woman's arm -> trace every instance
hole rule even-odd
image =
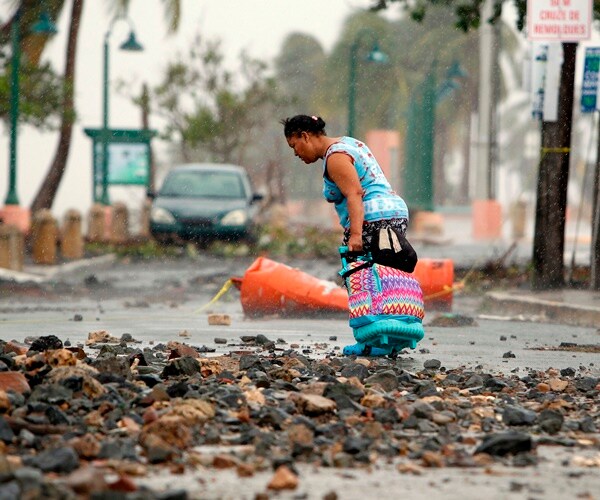
[[[327,159],[327,174],[331,180],[335,183],[347,200],[347,204],[350,223],[350,237],[348,243],[348,249],[351,251],[358,251],[362,250],[362,232],[364,216],[363,199],[363,192],[358,175],[352,161],[351,157],[344,153],[333,153]]]

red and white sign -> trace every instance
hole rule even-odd
[[[589,39],[591,34],[591,27],[593,16],[593,0],[528,0],[527,11],[527,36],[529,40],[574,42]]]

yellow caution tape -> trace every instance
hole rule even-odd
[[[194,313],[199,313],[208,307],[216,302],[230,289],[233,284],[233,282],[230,278],[229,280],[227,280],[223,286],[219,291],[210,301],[194,311]]]

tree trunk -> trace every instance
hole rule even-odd
[[[74,104],[75,69],[77,42],[84,0],[73,0],[70,22],[68,38],[64,79],[64,98],[59,140],[53,161],[49,169],[48,173],[30,207],[32,214],[41,209],[50,209],[53,203],[65,170],[71,145],[72,129],[75,111]]]
[[[567,188],[568,184],[572,121],[575,68],[577,43],[563,43],[563,61],[560,79],[558,110],[558,118],[556,122],[542,122],[542,149],[538,181],[533,253],[533,265],[532,288],[539,290],[559,288],[564,285],[564,256]]]

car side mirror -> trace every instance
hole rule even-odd
[[[152,199],[154,199],[156,197],[156,193],[153,191],[149,189],[148,189],[146,194],[147,198]]]
[[[254,193],[251,200],[251,203],[254,203],[263,200],[264,196],[264,195],[258,193]]]

